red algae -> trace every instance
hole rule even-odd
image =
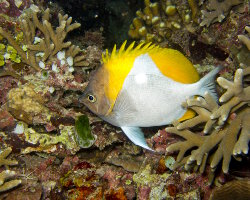
[[[124,193],[124,188],[121,187],[116,190],[112,189],[110,189],[112,190],[106,193],[105,194],[105,199],[108,200],[127,200],[127,199]]]

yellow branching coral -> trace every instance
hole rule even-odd
[[[0,27],[0,33],[3,37],[7,39],[10,45],[12,45],[17,52],[20,56],[23,62],[31,66],[37,70],[40,70],[39,62],[50,62],[54,59],[56,54],[60,51],[64,49],[67,57],[72,57],[75,66],[81,66],[85,64],[83,60],[86,56],[80,55],[81,49],[70,42],[64,42],[66,37],[69,32],[81,26],[79,23],[72,23],[72,18],[67,15],[62,16],[60,13],[58,14],[59,26],[54,30],[50,22],[49,23],[50,13],[49,9],[46,9],[43,14],[41,20],[39,20],[38,14],[36,11],[32,11],[32,16],[24,15],[21,21],[21,27],[23,34],[23,45],[19,45],[12,35],[7,31]],[[37,33],[38,29],[42,36],[43,37],[37,37]]]
[[[224,173],[228,172],[231,159],[232,156],[238,160],[238,157],[242,154],[248,154],[248,145],[250,138],[250,127],[249,123],[250,119],[250,109],[249,105],[250,101],[250,87],[243,80],[244,76],[250,75],[250,67],[243,70],[239,68],[235,74],[234,81],[232,82],[220,77],[217,80],[220,86],[227,90],[219,99],[222,104],[220,107],[211,95],[207,93],[204,98],[195,98],[187,100],[185,106],[194,110],[197,114],[197,116],[180,124],[175,123],[173,127],[166,128],[166,131],[183,137],[186,140],[170,145],[167,149],[168,152],[179,151],[175,168],[185,164],[185,169],[190,169],[194,164],[199,167],[201,173],[203,172],[208,159],[209,153],[211,153],[210,166],[214,172],[221,160],[222,162],[222,169]],[[203,132],[207,135],[200,135],[193,132],[188,128],[202,124],[205,123]],[[195,149],[191,151],[191,155],[186,155],[187,151],[193,149],[195,146]]]

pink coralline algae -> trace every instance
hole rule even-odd
[[[17,86],[17,81],[18,83],[17,79],[14,78],[10,76],[6,76],[4,77],[0,77],[0,105],[2,105],[6,103],[7,98],[7,94],[9,91],[11,89]]]
[[[9,127],[9,128],[14,126],[15,124],[15,119],[13,117],[8,111],[4,110],[0,110],[0,130],[2,130]]]
[[[147,186],[143,186],[139,188],[138,191],[138,199],[141,200],[149,199],[149,195],[151,190],[151,187]]]

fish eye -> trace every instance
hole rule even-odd
[[[94,95],[89,94],[87,97],[88,101],[90,101],[92,103],[96,102],[96,99]]]

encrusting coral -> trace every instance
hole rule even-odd
[[[10,90],[7,96],[7,109],[15,118],[23,121],[29,124],[35,123],[34,122],[34,117],[38,115],[44,117],[43,122],[48,121],[49,112],[49,109],[44,106],[45,101],[44,100],[41,95],[35,92],[34,90],[34,86],[31,84],[27,84],[25,85],[24,85],[19,88],[14,88]]]
[[[75,133],[74,126],[66,126],[60,125],[59,128],[60,130],[60,134],[55,136],[43,133],[39,133],[37,132],[33,129],[26,126],[24,128],[25,141],[31,144],[39,144],[39,146],[37,147],[28,147],[22,150],[22,153],[25,154],[36,151],[37,152],[45,152],[50,153],[56,151],[56,150],[61,147],[57,146],[57,144],[63,144],[65,148],[71,152],[71,154],[75,154],[80,148],[75,138]]]
[[[86,64],[84,60],[85,56],[81,54],[81,49],[77,46],[71,44],[71,42],[64,42],[65,39],[68,33],[77,28],[81,25],[78,23],[72,23],[72,18],[67,15],[62,16],[59,12],[58,16],[59,22],[59,26],[54,30],[51,23],[49,22],[50,14],[50,10],[46,9],[43,14],[40,22],[38,15],[38,12],[34,10],[31,12],[31,16],[25,14],[21,17],[21,30],[23,33],[23,38],[22,45],[18,44],[10,32],[7,31],[0,27],[0,33],[3,37],[7,39],[10,45],[17,51],[18,55],[20,55],[22,62],[27,64],[33,67],[34,69],[39,70],[45,65],[45,63],[51,64],[56,57],[55,55],[60,51],[65,50],[66,57],[70,58],[70,63],[74,62],[74,66],[81,66]],[[40,35],[38,36],[38,31]]]
[[[229,182],[222,186],[215,189],[212,193],[209,199],[210,200],[216,200],[233,199],[245,199],[245,200],[249,199],[250,193],[250,180],[248,179],[244,180],[244,179],[242,180],[236,180]]]
[[[244,82],[243,77],[249,75],[250,75],[250,67],[243,69],[238,69],[235,74],[234,81],[232,82],[220,77],[217,80],[220,86],[227,90],[219,99],[222,104],[220,107],[210,94],[206,93],[204,98],[200,97],[196,98],[188,99],[185,106],[194,110],[197,114],[197,116],[182,123],[174,123],[174,127],[165,128],[167,132],[172,133],[184,138],[186,140],[169,145],[166,150],[169,152],[179,151],[174,168],[178,167],[184,164],[186,169],[190,169],[194,165],[198,165],[200,173],[204,172],[206,163],[208,159],[209,153],[212,154],[211,159],[209,160],[212,171],[216,169],[222,159],[222,171],[227,174],[232,155],[237,160],[241,160],[239,156],[248,153],[248,145],[250,138],[250,127],[249,123],[250,119],[250,110],[249,106],[250,100],[250,87]],[[190,128],[201,124],[205,123],[203,132],[205,135],[198,134],[191,131]],[[185,155],[187,151],[194,148],[197,148],[191,151],[191,155]]]
[[[16,173],[14,171],[6,170],[5,170],[0,173],[0,192],[3,192],[11,189],[19,185],[23,181],[19,180],[11,180],[6,182],[6,180],[7,180],[13,177]],[[16,165],[19,163],[15,160],[10,160],[5,158],[11,153],[12,149],[10,147],[8,148],[7,148],[0,153],[0,166],[4,165],[5,166],[9,166]]]

